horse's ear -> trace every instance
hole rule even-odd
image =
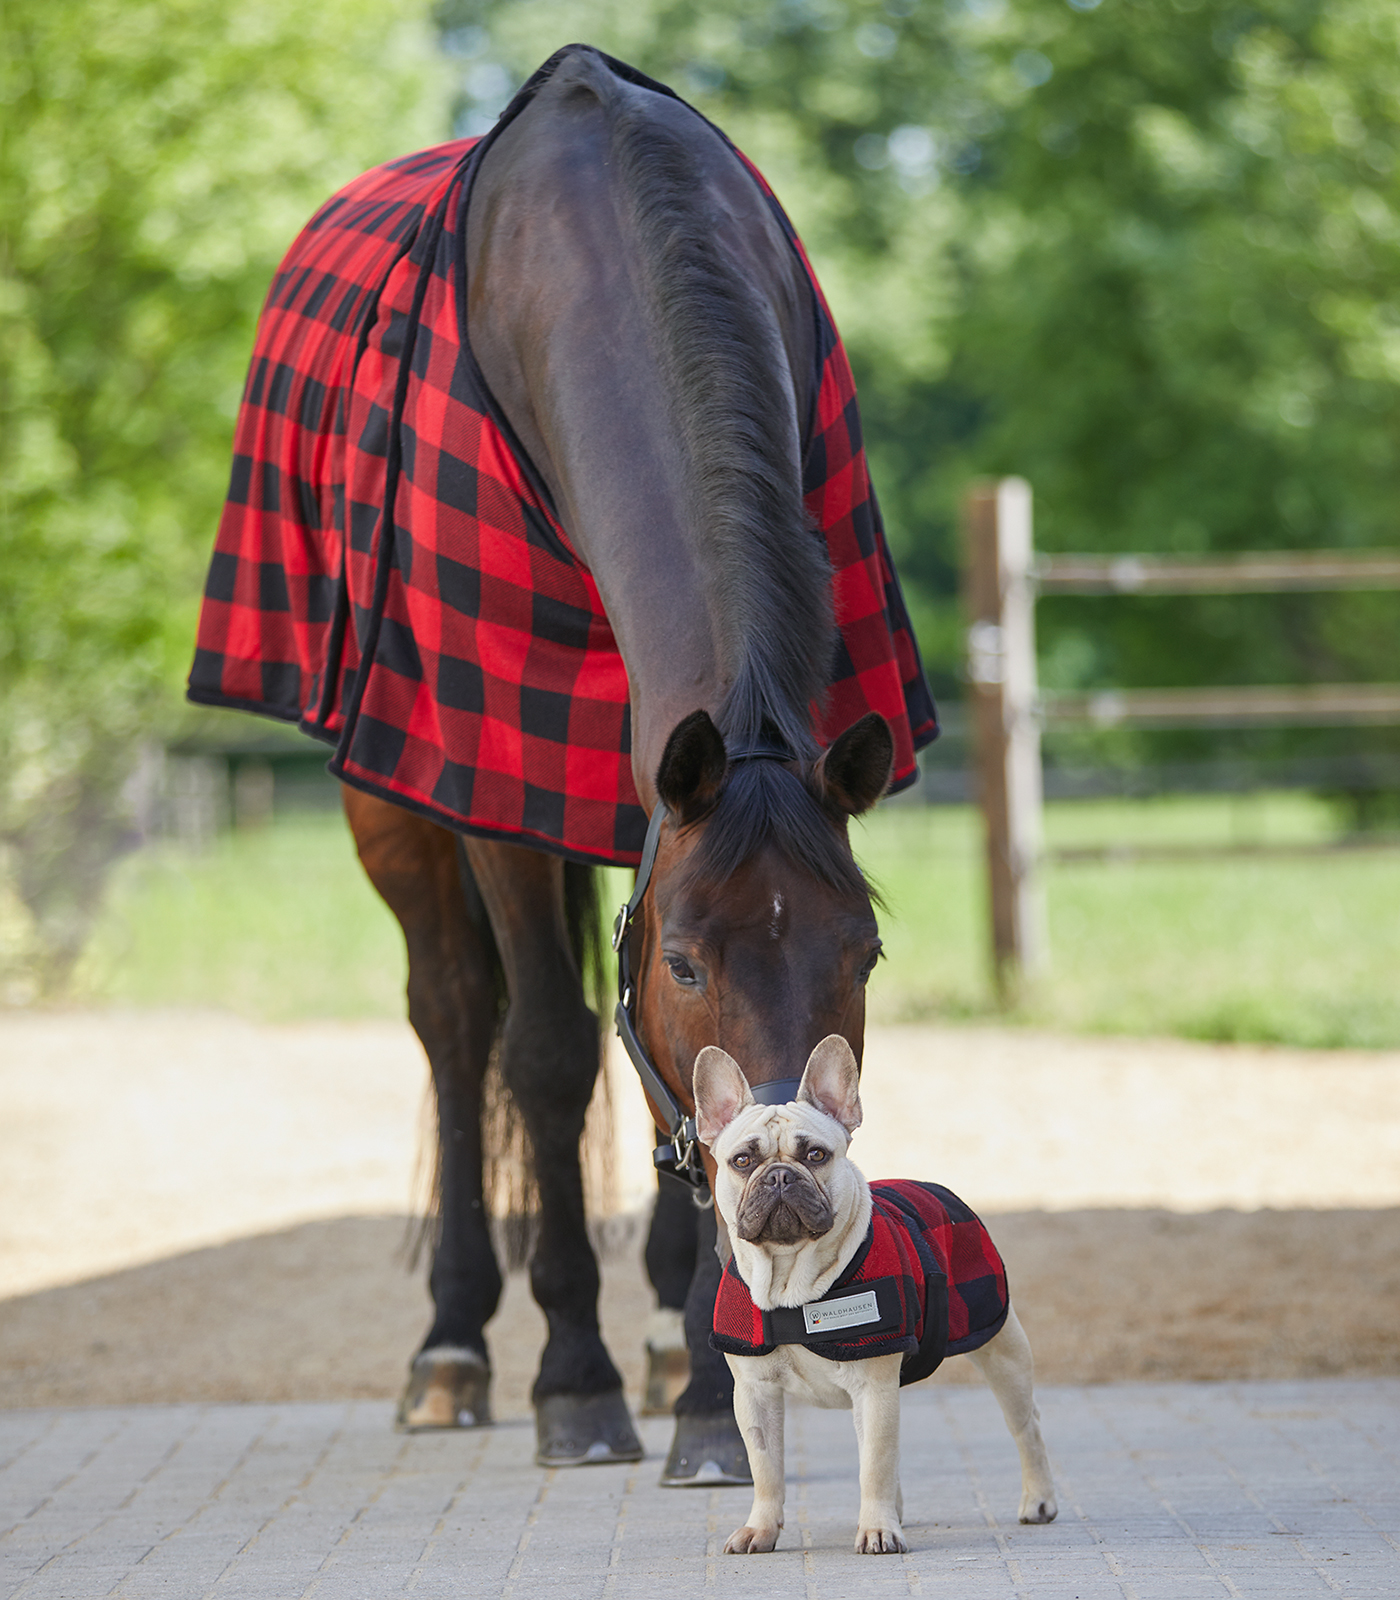
[[[857,815],[865,811],[883,795],[890,782],[894,760],[894,741],[889,725],[881,714],[871,711],[844,732],[827,748],[817,763],[816,772],[825,800],[847,815]]]
[[[745,1106],[755,1104],[748,1084],[734,1059],[718,1046],[707,1046],[697,1054],[693,1076],[693,1088],[698,1137],[704,1144],[711,1145]]]
[[[687,824],[706,814],[717,800],[725,778],[728,762],[723,739],[706,711],[698,710],[682,720],[672,732],[667,742],[656,777],[656,787],[660,799],[680,823]]]
[[[859,1095],[859,1070],[849,1042],[840,1034],[832,1034],[820,1041],[811,1052],[796,1097],[838,1121],[850,1136],[861,1125],[862,1111]]]

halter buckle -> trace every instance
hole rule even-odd
[[[697,1189],[707,1187],[707,1179],[704,1174],[703,1162],[699,1159],[697,1128],[693,1118],[685,1117],[670,1138],[656,1147],[653,1158],[654,1167]]]

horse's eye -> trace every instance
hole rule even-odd
[[[680,957],[668,955],[664,957],[667,966],[674,980],[683,986],[694,986],[697,981],[696,975],[690,964]]]
[[[883,952],[882,947],[878,945],[868,957],[858,973],[858,982],[863,985],[867,982]]]
[[[746,1153],[738,1153],[730,1159],[730,1166],[738,1170],[746,1170],[752,1163],[752,1157]]]
[[[828,1152],[818,1147],[812,1147],[807,1150],[805,1158],[808,1164],[815,1165],[823,1163],[828,1159]]]

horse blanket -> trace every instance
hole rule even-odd
[[[324,205],[292,245],[271,284],[236,425],[232,478],[206,585],[188,698],[287,720],[336,747],[329,768],[338,778],[455,829],[505,838],[587,861],[636,865],[647,825],[631,778],[628,680],[594,581],[474,361],[466,319],[464,228],[474,174],[490,141],[527,103],[558,57],[532,77],[484,140],[460,139],[391,162],[357,178]],[[830,550],[840,642],[817,732],[827,741],[872,708],[887,717],[896,737],[896,787],[914,779],[914,751],[937,735],[936,719],[868,477],[851,371],[814,277],[818,325],[816,404],[804,438],[805,503]],[[759,173],[748,166],[810,276],[801,243]],[[665,94],[670,90],[611,60],[613,71]]]
[[[781,1344],[798,1343],[827,1359],[845,1362],[901,1352],[901,1387],[929,1376],[946,1356],[968,1353],[988,1343],[1004,1326],[1010,1307],[1004,1264],[982,1221],[955,1194],[940,1185],[906,1180],[871,1182],[872,1218],[865,1240],[829,1291],[804,1307],[759,1311],[731,1256],[717,1294],[710,1344],[717,1350],[740,1355],[764,1356]]]

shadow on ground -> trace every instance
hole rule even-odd
[[[988,1218],[1007,1261],[1013,1294],[1036,1350],[1038,1379],[1045,1384],[1176,1379],[1284,1379],[1335,1374],[1400,1375],[1400,1209],[1365,1211],[1276,1211],[1182,1214],[1156,1210],[1025,1212]],[[189,1401],[298,1401],[392,1396],[428,1322],[423,1273],[404,1267],[405,1218],[345,1217],[247,1238],[68,1286],[0,1301],[0,1405],[7,1407]],[[495,1403],[499,1417],[524,1413],[545,1326],[517,1272],[488,1335],[497,1372]],[[634,1240],[604,1261],[603,1330],[634,1397],[640,1380],[640,1330],[650,1304]],[[970,1364],[953,1361],[938,1380],[975,1381]]]

